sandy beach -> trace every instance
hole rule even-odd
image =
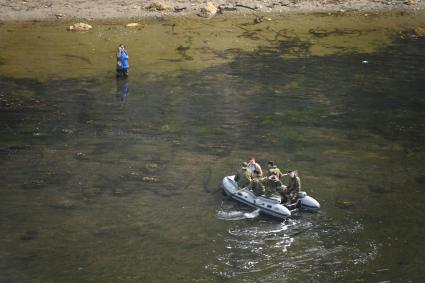
[[[140,1],[95,0],[91,1],[63,0],[28,0],[16,1],[0,0],[0,21],[29,21],[38,20],[42,21],[63,20],[89,20],[128,19],[139,20],[147,18],[156,18],[182,16],[199,16],[209,18],[219,14],[255,14],[259,15],[270,13],[334,13],[357,12],[385,12],[389,11],[412,12],[424,10],[425,5],[424,1],[418,0],[304,0],[264,0],[258,1],[252,0],[230,1],[189,1],[185,0],[159,1],[144,0]]]

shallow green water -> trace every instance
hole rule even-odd
[[[60,24],[7,24],[0,26],[2,56],[0,62],[0,177],[2,181],[0,193],[0,282],[326,282],[361,281],[421,282],[425,257],[422,236],[425,232],[423,203],[425,191],[424,134],[425,128],[424,39],[400,38],[400,30],[423,24],[421,15],[382,16],[374,18],[294,15],[253,26],[251,18],[217,19],[210,21],[177,20],[169,22],[149,23],[141,30],[127,30],[121,25],[104,23],[85,34],[66,33]],[[283,168],[299,169],[304,189],[321,203],[323,209],[317,214],[301,213],[282,223],[264,215],[247,220],[243,214],[250,210],[223,197],[219,184],[223,177],[234,172],[240,161],[254,155],[263,164],[271,158]],[[131,71],[128,81],[116,80],[112,74],[114,45],[124,39],[129,48]]]

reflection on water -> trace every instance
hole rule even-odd
[[[128,78],[118,78],[116,79],[117,89],[117,98],[122,102],[124,102],[127,98],[129,94]]]
[[[424,260],[422,237],[424,232],[423,189],[425,115],[423,39],[398,38],[398,30],[381,30],[384,20],[371,20],[376,29],[355,30],[351,21],[346,28],[299,27],[285,30],[285,22],[274,21],[269,26],[247,25],[239,18],[235,23],[218,20],[216,33],[199,22],[200,35],[194,26],[176,25],[169,49],[135,66],[128,80],[116,80],[106,65],[91,66],[101,51],[86,61],[52,51],[52,65],[41,67],[40,74],[28,75],[27,65],[18,65],[15,57],[7,57],[0,79],[0,176],[3,184],[0,193],[0,255],[1,281],[22,282],[76,281],[175,282],[264,282],[421,281]],[[223,198],[219,184],[224,176],[234,172],[241,160],[253,155],[263,164],[273,158],[282,169],[294,168],[299,170],[304,189],[322,204],[320,213],[298,213],[283,223]],[[0,28],[10,41],[2,43],[2,50],[9,50],[11,44],[28,30]],[[40,26],[35,28],[48,47],[60,29]],[[82,46],[90,44],[92,35],[103,40],[101,34],[86,33],[77,38]],[[83,68],[80,74],[90,74],[83,78],[66,73],[73,64]],[[46,52],[35,38],[36,46],[26,55],[29,62],[36,52]],[[318,16],[318,25],[330,25],[328,17]],[[153,24],[146,33],[168,28]],[[107,26],[98,28],[100,33],[119,28]],[[144,65],[147,71],[142,72],[135,67]],[[135,33],[134,46],[141,39]],[[160,74],[151,73],[155,66]],[[49,77],[53,69],[58,75]]]

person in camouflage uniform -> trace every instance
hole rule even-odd
[[[235,180],[240,188],[244,188],[248,186],[251,183],[252,179],[251,173],[247,170],[247,164],[246,162],[242,162],[241,164],[241,168],[240,168],[235,176]]]
[[[289,177],[289,181],[288,184],[283,192],[284,196],[285,197],[287,202],[290,202],[296,199],[299,192],[300,192],[301,188],[301,182],[295,170],[289,170],[288,173]]]
[[[285,176],[288,174],[283,174],[279,168],[275,165],[273,161],[268,161],[268,169],[267,176],[269,177],[273,175],[273,174],[277,176],[280,180],[283,176]]]
[[[284,191],[283,190],[283,187],[282,182],[281,182],[276,174],[272,174],[270,177],[266,178],[264,182],[265,188],[265,195],[268,197],[277,199],[281,200],[281,196],[280,192]]]
[[[253,178],[253,179],[249,185],[248,188],[252,190],[255,195],[258,196],[264,195],[266,191],[264,183],[264,179],[266,178],[262,178],[258,177],[259,178]]]

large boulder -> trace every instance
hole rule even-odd
[[[201,7],[200,12],[199,11],[198,16],[205,17],[210,17],[214,16],[217,12],[217,8],[213,3],[209,2],[207,2],[205,6]]]
[[[68,30],[71,31],[87,31],[93,28],[92,27],[92,26],[88,24],[81,22],[79,23],[74,24],[70,26],[69,26]]]

